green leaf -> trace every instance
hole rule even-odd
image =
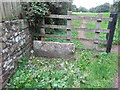
[[[32,85],[28,83],[26,85],[25,83],[25,88],[29,88],[33,86]]]
[[[19,63],[22,63],[24,61],[22,60],[18,60]]]

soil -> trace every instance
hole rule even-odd
[[[89,41],[81,41],[82,44],[87,47],[92,48],[93,47],[93,43]],[[86,38],[85,33],[85,31],[79,31],[78,34],[80,38]],[[84,19],[82,22],[81,28],[85,28],[85,25],[86,21]]]
[[[119,88],[119,90],[120,90],[120,80],[119,82],[120,78],[120,75],[119,75],[115,78],[114,82],[114,86],[115,88]]]
[[[120,75],[118,75],[114,80],[114,86],[115,88],[119,88],[120,90],[120,80],[119,82],[120,78]],[[120,44],[119,46],[117,45],[113,45],[111,51],[112,52],[119,54],[120,54],[120,51],[117,49],[120,48]],[[82,44],[87,47],[92,48],[93,47],[93,43],[89,41],[81,41]],[[80,38],[86,38],[85,33],[85,31],[79,31],[78,34]],[[81,28],[85,28],[85,25],[86,21],[84,19],[82,22]],[[119,86],[118,87],[118,85],[119,85]]]

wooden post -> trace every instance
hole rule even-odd
[[[109,16],[113,18],[112,22],[109,22],[108,30],[109,28],[110,30],[109,34],[107,34],[106,39],[108,40],[107,45],[106,51],[108,54],[111,50],[113,39],[116,25],[117,21],[117,13],[113,13]]]
[[[97,29],[101,29],[101,25],[102,19],[101,21],[102,15],[103,14],[98,14],[98,17],[101,18],[97,20],[96,30]],[[101,33],[96,31],[95,34],[95,38],[94,36],[95,41],[98,40],[99,40],[99,34]],[[94,42],[94,44],[93,49],[96,50],[98,49],[98,43]]]
[[[46,35],[45,34],[45,28],[43,26],[40,30],[41,35]],[[45,23],[45,19],[43,17],[41,24],[44,25]],[[42,36],[41,39],[41,41],[44,41],[45,40],[44,36]]]
[[[67,40],[66,38],[67,42],[68,43],[69,43],[71,38],[71,19],[67,19]],[[68,15],[72,15],[72,11],[68,11],[67,15],[68,13]]]

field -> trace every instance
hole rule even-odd
[[[88,16],[97,17],[97,13],[79,13],[73,12],[73,15]],[[117,21],[116,30],[115,31],[113,44],[117,44],[118,42],[118,23]],[[96,21],[90,21],[92,20],[86,22],[88,22],[86,25],[87,28],[96,28]],[[108,27],[108,21],[103,21],[101,25],[102,30],[103,29],[107,29]],[[89,38],[94,38],[94,32],[86,32],[86,37]],[[103,40],[107,39],[106,38],[106,34],[101,33],[100,35],[100,39]],[[103,13],[103,17],[110,17],[110,13]],[[77,22],[75,20],[74,24],[76,25]],[[91,24],[91,22],[92,22],[92,23]]]
[[[42,58],[32,57],[28,58],[24,57],[20,60],[18,62],[18,68],[17,68],[15,73],[9,81],[8,86],[7,84],[6,88],[114,88],[114,79],[117,75],[118,67],[118,55],[115,53],[111,53],[107,54],[104,52],[100,52],[84,50],[76,50],[75,56],[71,58],[67,59],[61,58]],[[58,35],[66,35],[66,31],[64,30],[55,30],[53,34]],[[63,39],[47,38],[45,39],[48,41],[57,41],[62,43],[67,41]],[[76,47],[78,47],[87,48],[79,41],[72,41],[70,42],[75,43]],[[74,13],[72,14],[78,15],[82,15],[97,16],[97,14],[95,12],[94,14],[88,13]],[[81,24],[81,20],[75,20],[72,22],[72,26],[80,26]],[[87,22],[86,27],[92,28],[95,28],[95,21],[92,21],[94,23],[88,23]],[[86,37],[90,38],[94,38],[94,33],[88,32],[86,32]],[[78,37],[78,33],[76,30],[72,30],[72,34],[71,32],[72,37]],[[103,22],[102,24],[102,28],[107,28],[108,23],[107,22]],[[105,40],[105,35],[101,33],[100,38],[101,39]],[[109,13],[104,13],[103,16],[105,17],[109,17]],[[87,21],[90,22],[92,22],[91,21]]]

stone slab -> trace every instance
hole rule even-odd
[[[43,57],[49,57],[54,58],[52,57],[65,58],[72,57],[74,55],[75,51],[75,44],[71,43],[65,43],[53,42],[39,41],[35,40],[34,42],[33,40],[33,47],[35,52],[34,52],[36,57],[37,56],[40,57],[38,56]]]

